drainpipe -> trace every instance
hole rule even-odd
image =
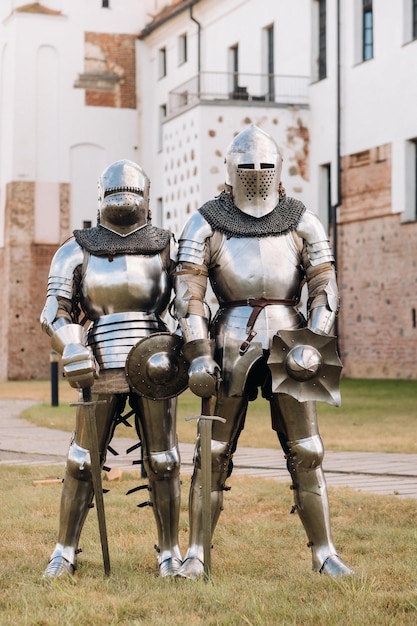
[[[337,0],[336,7],[336,41],[337,53],[336,88],[336,165],[337,169],[336,196],[336,203],[332,207],[332,221],[333,251],[337,269],[338,255],[338,243],[337,220],[337,211],[341,204],[341,61],[340,38],[341,29],[340,26],[340,0]],[[336,317],[334,328],[334,334],[338,337],[338,318]]]
[[[197,61],[198,81],[197,85],[198,93],[198,98],[200,98],[201,90],[200,78],[201,70],[201,24],[194,18],[193,13],[193,3],[190,6],[190,19],[197,24],[198,30],[197,56]]]

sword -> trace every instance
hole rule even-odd
[[[102,552],[105,575],[110,576],[110,563],[104,506],[100,458],[94,408],[97,404],[106,403],[103,401],[93,402],[91,398],[91,388],[83,388],[83,401],[72,405],[81,408],[85,422],[88,436],[92,478],[93,487],[96,507]]]
[[[211,537],[212,533],[211,514],[211,449],[212,427],[213,421],[227,422],[225,418],[218,416],[214,416],[210,415],[210,397],[202,398],[201,411],[201,415],[185,417],[187,421],[194,419],[198,419],[201,440],[200,445],[201,468],[202,478],[202,525],[204,565],[204,577],[206,582],[209,580],[211,571]]]

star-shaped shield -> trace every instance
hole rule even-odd
[[[306,328],[293,330],[282,330],[274,336],[272,348],[268,361],[272,376],[272,392],[288,394],[301,402],[313,400],[324,402],[339,407],[341,403],[340,390],[340,378],[342,367],[337,351],[336,337],[317,334]]]

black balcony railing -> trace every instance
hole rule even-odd
[[[188,107],[203,101],[214,101],[218,102],[231,101],[244,101],[254,103],[271,103],[287,105],[308,104],[308,87],[311,79],[306,76],[299,76],[214,72],[201,72],[173,90],[169,94],[169,114],[175,114]]]

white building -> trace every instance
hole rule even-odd
[[[112,0],[110,8],[103,0],[48,0],[31,3],[20,0],[2,0],[0,4],[0,265],[3,283],[0,298],[0,305],[3,312],[0,328],[0,379],[46,377],[48,369],[48,347],[38,322],[46,287],[47,267],[56,248],[74,229],[90,222],[95,223],[97,214],[97,178],[106,165],[119,158],[136,159],[138,134],[135,79],[135,56],[136,38],[144,17],[144,5],[134,0]]]
[[[188,214],[219,193],[224,183],[224,156],[228,145],[235,135],[250,123],[254,123],[273,135],[284,153],[283,181],[288,193],[308,202],[309,198],[308,162],[309,131],[308,91],[310,67],[310,35],[309,0],[190,0],[174,3],[157,14],[139,35],[138,64],[140,79],[138,83],[139,109],[141,116],[141,160],[152,178],[154,216],[176,233],[180,232]],[[164,7],[166,2],[148,3]]]
[[[188,214],[219,191],[224,179],[223,163],[225,150],[234,135],[252,121],[273,134],[284,151],[287,192],[308,198],[308,109],[307,105],[309,30],[308,0],[263,0],[261,13],[255,0],[204,0],[168,2],[157,0],[47,0],[31,3],[20,0],[3,0],[0,11],[0,263],[5,284],[0,299],[3,310],[11,311],[0,327],[0,347],[5,357],[0,368],[0,378],[46,377],[48,364],[48,347],[37,320],[43,304],[47,272],[52,254],[73,229],[96,221],[96,179],[105,166],[117,158],[136,159],[150,174],[154,222],[179,232]]]
[[[0,307],[5,312],[0,323],[0,379],[47,377],[49,347],[38,325],[51,255],[72,230],[96,221],[96,179],[107,164],[122,157],[138,161],[151,177],[151,204],[154,224],[170,228],[178,235],[189,214],[220,191],[224,181],[224,154],[234,135],[253,122],[274,136],[284,153],[283,183],[288,194],[298,197],[328,225],[336,255],[342,306],[337,327],[346,376],[417,378],[417,280],[416,171],[417,121],[414,112],[417,54],[417,0],[104,0],[2,0],[0,4],[0,268],[2,276]]]

